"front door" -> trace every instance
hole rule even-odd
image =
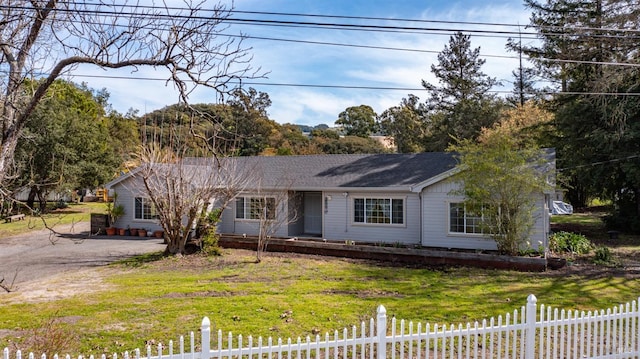
[[[307,234],[322,235],[322,192],[304,192],[304,232]]]

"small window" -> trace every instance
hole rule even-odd
[[[259,220],[263,218],[269,220],[275,219],[275,198],[271,197],[238,197],[236,200],[236,219],[246,219]]]
[[[358,223],[383,224],[404,224],[404,199],[388,198],[354,198],[353,207],[353,222]]]
[[[450,203],[449,207],[449,231],[453,233],[478,234],[483,234],[482,225],[482,215],[469,212],[463,203]]]
[[[150,220],[157,219],[158,215],[155,207],[150,199],[141,197],[136,197],[134,203],[134,219],[141,220]]]
[[[236,217],[234,218],[241,219],[245,218],[244,212],[245,210],[245,201],[244,197],[240,197],[236,198]]]

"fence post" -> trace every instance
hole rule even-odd
[[[534,294],[530,294],[527,299],[525,331],[526,338],[525,345],[525,359],[535,359],[535,348],[536,328],[537,306],[537,299]]]
[[[208,317],[204,317],[202,321],[201,330],[201,359],[210,359],[210,321]]]
[[[386,308],[382,305],[380,305],[377,310],[377,326],[376,324],[378,340],[377,353],[377,359],[386,359],[386,346],[387,348],[386,341],[387,325]]]

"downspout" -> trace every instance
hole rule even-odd
[[[420,210],[419,208],[420,227],[420,231],[419,235],[420,245],[421,247],[424,246],[423,243],[424,223],[425,222],[423,216],[423,201],[422,192],[421,190],[418,194],[419,200]]]
[[[419,235],[420,247],[424,246],[423,241],[424,226],[423,209],[423,203],[422,190],[421,189],[418,193],[419,203],[419,214],[420,228]],[[414,187],[410,185],[409,190],[410,192],[414,192]]]
[[[325,229],[326,215],[328,212],[328,202],[326,201],[327,195],[324,191],[323,192],[322,190],[321,195],[322,212],[321,217],[322,215],[321,226],[321,236],[324,240],[325,236]]]
[[[343,192],[343,196],[345,200],[345,229],[345,233],[348,232],[349,214],[349,199],[348,201],[349,193],[347,192]]]

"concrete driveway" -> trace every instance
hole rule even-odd
[[[15,280],[15,284],[36,280],[42,280],[52,276],[57,276],[66,272],[76,272],[83,269],[93,268],[103,266],[117,260],[145,253],[162,251],[165,247],[161,239],[154,238],[89,236],[89,223],[79,223],[72,226],[55,228],[59,235],[53,235],[49,230],[43,230],[6,238],[0,238],[0,279],[4,278],[4,284],[9,284]]]

